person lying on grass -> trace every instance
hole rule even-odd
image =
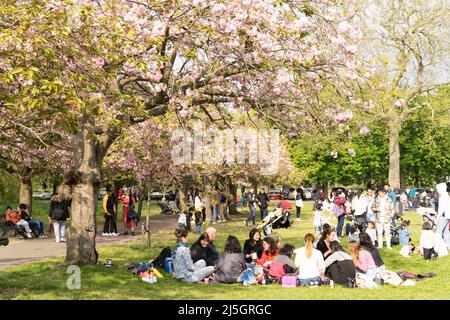
[[[189,240],[188,236],[188,232],[185,230],[176,229],[175,234],[177,243],[175,247],[172,251],[173,265],[175,276],[178,280],[185,282],[192,283],[196,283],[205,280],[205,284],[208,282],[208,278],[214,271],[214,267],[210,266],[206,266],[205,260],[199,260],[195,263],[193,263],[188,245]]]
[[[242,252],[241,246],[238,239],[234,236],[230,235],[227,239],[225,245],[224,252],[220,254],[218,259],[217,270],[214,274],[213,281],[215,283],[236,283],[239,276],[247,267],[244,256]]]

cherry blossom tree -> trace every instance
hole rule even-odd
[[[34,109],[63,120],[58,125],[70,134],[66,144],[71,146],[74,169],[65,181],[72,189],[72,223],[68,235],[66,262],[80,264],[95,264],[97,260],[95,245],[95,216],[98,190],[102,177],[101,167],[105,156],[111,146],[129,126],[157,116],[185,117],[198,111],[208,112],[207,105],[216,108],[226,105],[253,111],[274,122],[297,120],[299,115],[305,119],[300,125],[306,126],[322,113],[316,96],[326,82],[337,87],[356,76],[355,47],[352,40],[360,35],[350,22],[351,17],[339,7],[340,1],[195,1],[117,0],[105,1],[81,0],[74,3],[68,0],[47,2],[43,0],[23,1],[7,0],[0,3],[0,76],[4,81],[0,83],[1,106],[22,111]]]

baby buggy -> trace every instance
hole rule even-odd
[[[426,207],[422,207],[417,209],[417,213],[421,214],[424,222],[429,222],[434,229],[437,225],[438,223],[437,212],[432,208]]]
[[[263,219],[261,224],[257,228],[264,233],[265,236],[270,236],[274,238],[281,239],[280,235],[272,230],[276,229],[283,228],[289,228],[292,224],[290,220],[290,212],[288,208],[284,210],[281,208],[277,208],[275,211],[271,212]]]
[[[177,210],[176,210],[172,207],[166,202],[165,201],[162,201],[158,202],[158,204],[161,209],[163,215],[171,215],[177,213]]]
[[[391,238],[391,245],[399,245],[399,233],[400,227],[397,227],[391,224],[390,228]]]

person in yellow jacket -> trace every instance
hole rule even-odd
[[[107,188],[107,193],[104,197],[102,203],[103,208],[104,212],[105,224],[104,222],[103,236],[117,236],[119,235],[117,231],[116,218],[115,199],[113,195],[112,190],[111,188]]]

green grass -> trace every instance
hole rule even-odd
[[[159,279],[157,284],[148,284],[141,281],[139,277],[128,274],[124,269],[128,263],[146,261],[156,257],[164,246],[174,246],[174,237],[171,232],[155,235],[152,249],[143,249],[139,241],[125,245],[99,248],[99,265],[81,268],[81,290],[67,290],[66,283],[68,276],[62,258],[56,258],[12,268],[0,271],[0,299],[149,299],[153,300],[162,299],[253,299],[389,299],[450,299],[449,257],[442,258],[426,263],[422,257],[414,256],[408,259],[399,255],[399,247],[395,245],[392,251],[386,249],[380,250],[387,269],[395,271],[406,270],[415,273],[435,272],[437,277],[423,280],[417,283],[415,287],[396,287],[385,285],[377,289],[345,289],[340,287],[302,288],[283,288],[279,285],[273,285],[245,287],[239,284],[227,285],[216,285],[184,284],[165,274],[164,279]],[[298,247],[303,244],[303,236],[308,232],[313,231],[312,224],[311,203],[307,202],[302,221],[289,229],[280,231],[284,243],[290,243]],[[217,248],[223,250],[224,240],[229,234],[236,235],[242,242],[247,238],[249,229],[244,227],[242,221],[245,216],[234,217],[230,223],[216,225],[218,231]],[[420,234],[421,217],[414,212],[409,212],[406,217],[411,220],[411,226],[413,243],[417,245]],[[118,265],[117,269],[106,269],[101,265],[106,258],[110,258]],[[342,242],[346,249],[347,238]],[[194,242],[195,238],[191,236],[190,243]]]

